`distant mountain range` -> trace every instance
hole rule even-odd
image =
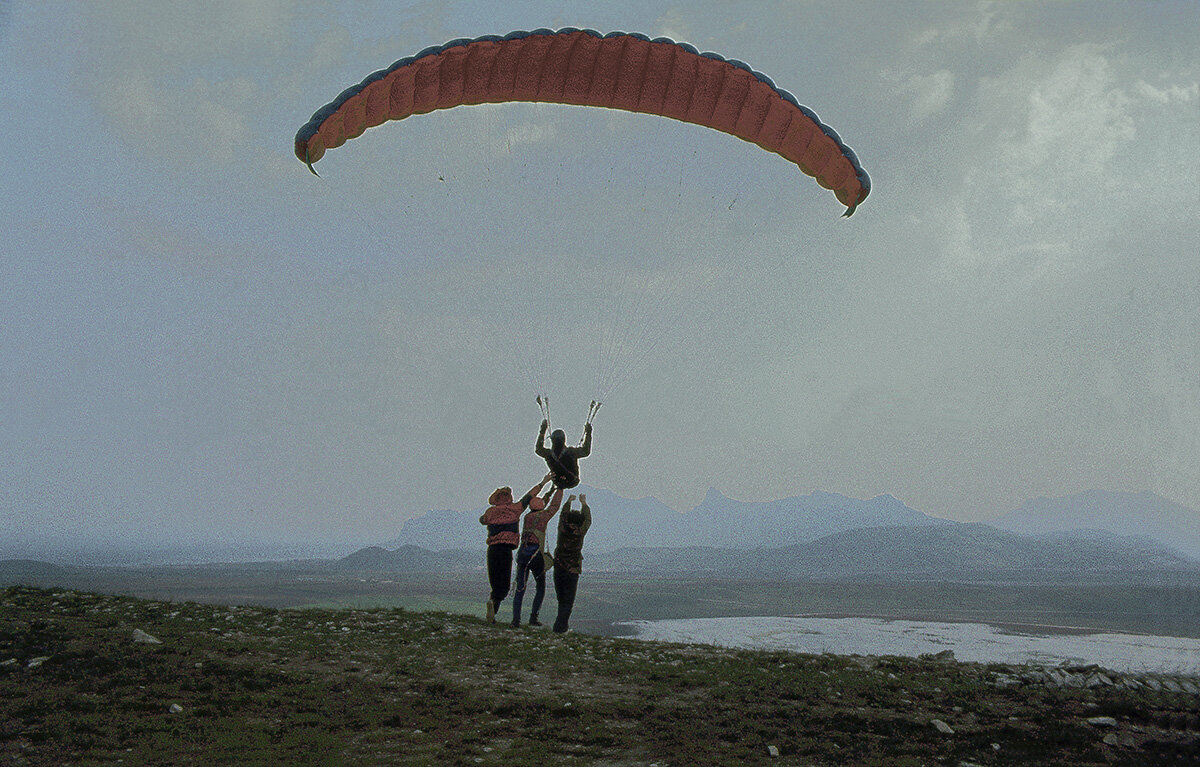
[[[729,499],[711,488],[699,505],[684,514],[674,511],[653,497],[628,499],[606,490],[584,487],[595,516],[588,549],[596,553],[626,548],[704,546],[725,549],[749,550],[811,542],[836,533],[860,529],[890,527],[936,527],[960,524],[918,512],[888,494],[862,501],[837,494],[820,492],[768,502],[746,502]],[[1067,497],[1031,500],[1016,510],[989,521],[990,526],[1013,533],[1036,536],[1048,533],[1102,531],[1119,536],[1145,536],[1200,562],[1200,512],[1151,494],[1090,491]],[[483,508],[469,511],[436,510],[405,522],[398,537],[384,544],[389,548],[411,545],[430,550],[479,548],[485,534],[477,520]]]
[[[1093,490],[1070,496],[1057,498],[1039,498],[1028,501],[1018,509],[992,520],[988,523],[1003,530],[1029,535],[1073,531],[1098,530],[1124,536],[1147,536],[1200,562],[1200,512],[1149,493],[1112,492]]]
[[[931,527],[955,523],[928,516],[912,509],[888,494],[868,500],[858,500],[841,495],[821,492],[769,502],[746,502],[729,499],[711,488],[700,505],[686,513],[676,512],[652,497],[635,500],[624,498],[606,490],[582,487],[577,490],[586,493],[593,512],[593,526],[588,535],[589,550],[599,552],[634,547],[670,546],[675,547],[701,546],[741,550],[782,546],[813,541],[836,532],[875,527]],[[439,510],[405,522],[398,537],[383,545],[390,547],[411,545],[433,550],[479,548],[486,536],[478,520],[483,508],[467,512]]]
[[[646,546],[585,553],[585,567],[591,571],[654,575],[691,575],[713,577],[780,579],[801,578],[838,578],[888,575],[925,578],[1016,577],[1035,580],[1109,573],[1200,573],[1200,564],[1144,536],[1122,536],[1100,531],[1024,536],[982,524],[949,522],[944,524],[862,528],[846,530],[804,543],[744,550],[706,546]],[[411,572],[480,569],[484,560],[478,544],[473,551],[461,550],[431,551],[411,545],[390,550],[378,546],[362,550],[334,564],[337,570]]]
[[[687,513],[675,512],[654,498],[627,499],[605,490],[585,488],[595,518],[585,546],[585,569],[595,572],[772,579],[861,577],[1066,579],[1111,574],[1193,579],[1200,577],[1200,513],[1153,495],[1094,491],[1057,499],[1037,499],[987,524],[957,522],[930,517],[885,494],[865,501],[822,492],[770,502],[738,502],[710,489],[702,503]],[[475,572],[483,568],[485,532],[477,511],[434,511],[405,523],[398,538],[385,545],[363,548],[344,558],[295,563],[304,567],[347,572]],[[45,580],[62,580],[75,569],[34,562],[0,561],[0,582],[35,576]]]
[[[1068,534],[1031,538],[974,523],[954,523],[935,527],[899,527],[859,529],[837,533],[808,543],[743,552],[706,548],[625,549],[596,557],[596,566],[613,571],[662,574],[675,573],[702,573],[713,576],[777,578],[839,578],[874,575],[937,577],[1015,576],[1037,580],[1045,576],[1200,570],[1199,564],[1145,538],[1126,538],[1105,534],[1076,537]]]
[[[932,577],[971,574],[1080,574],[1200,570],[1200,514],[1150,494],[1128,494],[1094,491],[1064,498],[1034,500],[988,524],[956,522],[930,517],[885,494],[866,501],[822,492],[770,502],[740,502],[710,489],[702,503],[687,513],[677,513],[653,498],[626,499],[608,491],[584,488],[595,516],[586,551],[589,567],[603,571],[750,577],[840,577],[887,574]],[[342,568],[416,571],[428,568],[477,569],[484,536],[477,512],[436,511],[406,522],[399,537],[387,545],[360,551],[337,564]]]

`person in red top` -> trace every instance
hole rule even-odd
[[[537,495],[553,476],[549,473],[517,502],[512,501],[512,488],[507,486],[496,489],[489,498],[489,506],[478,521],[487,527],[487,565],[491,592],[486,604],[486,615],[488,622],[494,623],[497,608],[508,592],[512,568],[512,555],[520,541],[519,524],[521,516],[528,508],[541,509],[545,502]]]
[[[543,508],[539,510],[531,506],[531,511],[525,516],[521,545],[516,557],[517,567],[516,585],[513,601],[513,613],[512,624],[515,628],[520,625],[521,607],[529,574],[533,573],[536,589],[530,612],[529,624],[533,626],[542,625],[538,619],[538,614],[545,595],[545,581],[546,559],[542,553],[546,551],[545,540],[548,523],[557,513],[563,497],[563,490],[559,488],[551,495],[551,491],[547,491],[544,497],[536,500],[542,501]]]

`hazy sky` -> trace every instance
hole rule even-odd
[[[478,509],[496,485],[528,486],[544,471],[532,450],[544,387],[556,422],[575,436],[610,358],[622,374],[600,413],[584,482],[689,510],[710,486],[733,498],[758,501],[825,490],[863,498],[889,492],[922,512],[960,520],[988,518],[1034,497],[1100,489],[1154,492],[1200,509],[1200,4],[1181,2],[512,2],[362,2],[336,8],[313,2],[15,2],[0,7],[0,433],[0,538],[11,551],[80,540],[149,544],[253,538],[285,542],[386,540],[427,508]],[[749,64],[818,113],[854,149],[874,182],[871,196],[849,220],[833,197],[781,158],[721,133],[657,118],[593,109],[528,104],[459,108],[381,126],[321,159],[318,179],[291,155],[296,130],[343,89],[397,59],[455,38],[569,26],[671,37]]]

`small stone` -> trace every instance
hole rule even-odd
[[[998,743],[993,742],[992,744],[991,742],[991,747],[993,751],[998,753],[1001,749],[1001,745]]]
[[[1098,727],[1117,727],[1117,722],[1115,718],[1106,716],[1099,716],[1097,717],[1091,717],[1086,720],[1088,724]]]
[[[132,635],[134,643],[155,644],[162,644],[161,640],[158,639],[140,629],[134,629]]]
[[[169,708],[169,713],[176,714],[184,712],[182,706],[174,702]]]
[[[775,758],[780,756],[780,753],[778,749],[775,745],[768,745],[768,756]]]
[[[1105,735],[1102,741],[1106,745],[1114,747],[1118,745],[1119,741],[1118,736],[1114,733],[1110,733]]]
[[[938,719],[934,719],[931,723],[935,728],[939,732],[946,735],[953,735],[955,730],[942,720]]]
[[[50,659],[50,656],[42,656],[31,659],[27,664],[27,668],[36,668],[42,665],[46,661]]]
[[[1085,679],[1082,675],[1074,673],[1066,673],[1063,685],[1065,687],[1075,689],[1079,689],[1085,687]]]

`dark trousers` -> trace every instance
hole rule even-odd
[[[488,546],[487,555],[487,567],[491,592],[491,600],[498,606],[508,593],[512,571],[512,557],[515,546],[510,544],[493,544]]]
[[[517,568],[516,585],[513,601],[513,624],[519,623],[523,598],[529,573],[533,574],[536,586],[535,593],[531,607],[530,618],[537,619],[545,594],[545,561],[539,546],[526,544],[517,553]]]
[[[568,624],[576,596],[579,574],[569,572],[560,568],[554,568],[553,577],[558,609],[553,628],[554,632],[563,633],[568,630]]]

